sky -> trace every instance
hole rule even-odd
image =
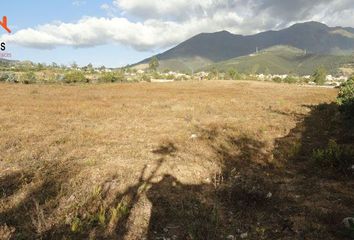
[[[6,42],[6,51],[11,53],[13,59],[20,60],[30,60],[35,62],[48,63],[54,62],[68,65],[75,62],[82,66],[91,63],[95,66],[119,67],[134,63],[157,53],[162,52],[193,36],[203,32],[214,32],[224,30],[234,33],[247,35],[269,30],[278,30],[299,22],[318,21],[333,26],[354,27],[354,0],[200,0],[196,1],[190,0],[72,0],[12,0],[0,2],[0,17],[7,16],[11,34],[0,29],[0,42]]]

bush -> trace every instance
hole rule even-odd
[[[226,79],[231,80],[239,80],[241,79],[240,74],[236,71],[238,70],[233,69],[229,69],[227,73],[226,74]]]
[[[7,82],[18,83],[17,76],[13,73],[0,73],[0,82]]]
[[[82,72],[78,71],[72,71],[68,73],[67,73],[64,75],[64,79],[65,83],[81,83],[88,82],[88,81]]]
[[[351,78],[341,86],[338,97],[337,98],[337,103],[339,104],[340,108],[341,111],[348,116],[352,118],[354,117],[354,77]]]
[[[334,140],[330,140],[327,147],[324,149],[317,149],[313,151],[311,159],[313,160],[315,164],[319,165],[319,166],[330,170],[334,170],[339,171],[345,173],[350,173],[352,165],[354,164],[354,150],[348,146],[342,145],[337,144]]]
[[[148,74],[144,74],[141,76],[141,80],[147,82],[151,82],[151,76],[147,75]]]
[[[279,77],[275,77],[271,80],[274,82],[278,83],[282,83],[283,80]]]
[[[110,83],[117,82],[121,82],[125,81],[125,78],[123,73],[119,72],[112,72],[108,73],[104,73],[100,76],[99,81],[101,82]]]
[[[30,71],[31,72],[27,72],[22,75],[20,79],[21,79],[21,83],[27,84],[31,84],[36,83],[36,76],[34,72]]]
[[[296,78],[291,76],[287,76],[283,81],[283,82],[291,84],[296,83],[297,83],[297,79]]]
[[[172,74],[168,74],[165,78],[168,80],[175,80],[175,76]]]

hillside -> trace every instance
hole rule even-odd
[[[322,59],[322,55],[349,55],[353,53],[354,49],[354,28],[330,27],[324,24],[316,22],[306,22],[297,24],[285,29],[277,31],[268,31],[249,36],[238,35],[225,31],[213,33],[201,33],[187,40],[167,51],[156,56],[161,63],[160,70],[168,69],[191,72],[191,68],[203,68],[206,64],[221,62],[255,53],[257,48],[259,51],[278,45],[284,45],[293,47],[307,52],[309,58],[318,58]],[[136,67],[142,64],[148,63],[151,58],[148,58],[134,65]],[[332,59],[327,57],[327,61]]]
[[[245,56],[239,57],[209,65],[208,67],[202,68],[199,70],[207,70],[216,69],[220,71],[226,71],[230,69],[237,69],[238,72],[243,73],[260,73],[283,74],[295,73],[302,75],[312,74],[315,69],[321,66],[325,67],[330,73],[335,74],[342,65],[354,62],[353,57],[347,55],[309,54],[300,49],[288,46],[275,46],[264,50],[263,50],[256,54],[252,54]]]

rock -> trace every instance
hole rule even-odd
[[[233,235],[228,235],[226,239],[231,240],[235,240],[235,236]]]
[[[190,139],[197,139],[198,138],[197,134],[192,134],[190,137]]]
[[[272,193],[270,191],[266,196],[267,199],[270,199],[272,197]]]
[[[243,233],[240,235],[241,239],[244,239],[248,237],[248,233],[246,232],[247,233]]]
[[[350,229],[348,230],[353,230],[354,228],[354,217],[348,217],[344,219],[343,219],[342,223],[344,224],[345,228]]]

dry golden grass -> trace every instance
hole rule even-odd
[[[207,82],[180,82],[164,84],[122,84],[65,86],[51,85],[0,85],[0,192],[0,225],[15,239],[49,238],[54,239],[140,239],[144,237],[155,239],[164,236],[179,239],[224,239],[228,236],[247,232],[250,239],[292,239],[296,236],[309,236],[315,239],[331,232],[331,238],[336,238],[336,234],[324,223],[329,215],[307,218],[304,206],[311,208],[324,207],[328,214],[335,203],[330,201],[318,207],[313,200],[321,196],[316,189],[309,200],[302,191],[287,188],[305,186],[297,183],[304,179],[293,180],[294,175],[282,176],[284,172],[290,171],[287,166],[287,159],[279,159],[274,153],[281,139],[285,138],[312,111],[309,106],[333,101],[338,90],[256,82],[211,81]],[[246,178],[246,182],[236,192],[238,196],[246,195],[232,204],[230,185],[230,176],[239,176]],[[273,193],[274,205],[279,204],[279,209],[268,208],[258,210],[258,197],[270,189]],[[323,190],[329,199],[336,183],[342,194],[346,191],[348,202],[353,196],[343,182],[332,182]],[[349,208],[345,201],[339,208],[338,221]],[[244,208],[243,201],[256,203],[250,208]],[[252,194],[255,186],[260,186],[261,193]],[[302,135],[298,132],[293,141],[300,141]],[[287,210],[286,204],[299,208]],[[309,219],[319,221],[307,223]],[[229,193],[230,199],[223,199]]]

